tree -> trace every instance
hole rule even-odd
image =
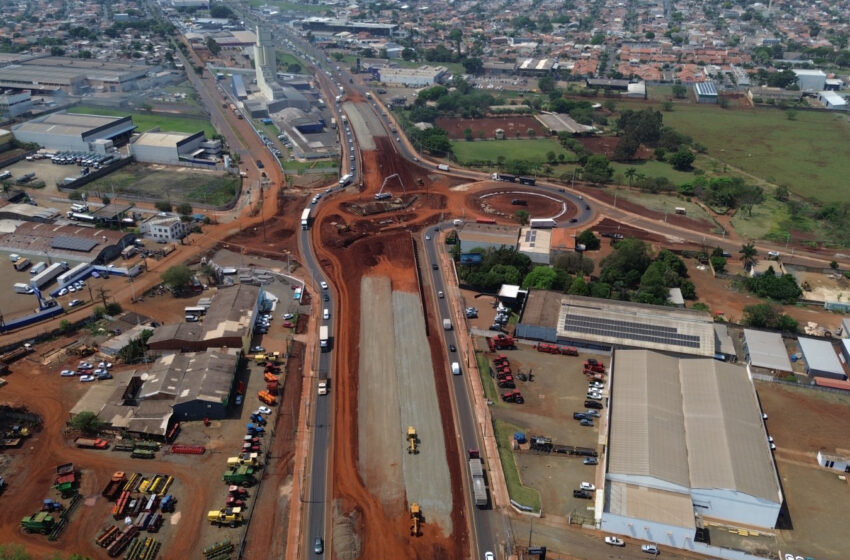
[[[125,363],[138,363],[144,358],[147,350],[148,349],[147,342],[152,335],[154,331],[145,328],[138,337],[132,338],[125,347],[120,350],[118,356],[121,361]]]
[[[651,261],[646,245],[642,240],[631,238],[626,238],[617,243],[614,247],[614,251],[601,262],[600,280],[613,285],[620,282],[625,288],[636,287]]]
[[[212,36],[207,36],[205,41],[205,45],[212,55],[217,56],[221,52],[221,48],[219,44],[215,40]]]
[[[542,93],[547,94],[555,90],[556,84],[555,79],[551,76],[547,75],[542,77],[538,81],[538,88]]]
[[[572,295],[586,296],[590,296],[590,288],[584,279],[581,275],[577,275],[571,284],[567,292]]]
[[[782,330],[788,332],[797,332],[798,324],[796,320],[781,312],[779,307],[773,305],[768,303],[760,303],[745,307],[744,312],[743,323],[748,326],[764,328],[769,328]]]
[[[634,178],[636,176],[637,172],[637,171],[634,167],[630,167],[624,172],[624,176],[627,178],[629,186],[631,186]]]
[[[555,257],[552,264],[557,270],[562,270],[566,273],[573,274],[579,274],[588,276],[594,272],[595,265],[593,260],[584,256],[582,253],[574,252],[569,253],[563,253]]]
[[[692,165],[695,159],[695,154],[688,149],[683,147],[669,157],[669,160],[674,169],[681,171],[688,171],[692,169]]]
[[[221,3],[217,3],[213,4],[211,3],[209,8],[210,16],[211,18],[224,19],[234,19],[236,16],[229,7]]]
[[[189,267],[181,264],[182,265],[176,265],[169,268],[161,274],[161,278],[166,285],[174,292],[178,293],[184,290],[190,283],[194,274]]]
[[[640,143],[634,135],[626,135],[621,136],[614,150],[613,157],[614,161],[628,161],[633,159],[635,154],[640,146]]]
[[[411,48],[404,48],[402,52],[402,58],[406,61],[413,61],[417,59],[417,54],[415,50]],[[333,53],[336,54],[338,53]]]
[[[787,119],[792,121],[796,120],[797,114],[796,110],[790,109],[786,109],[785,114]]]
[[[756,263],[758,252],[753,242],[748,243],[744,244],[739,252],[742,263],[743,262],[745,269],[750,269]]]
[[[523,225],[527,224],[530,216],[528,211],[524,210],[519,210],[514,213],[514,218],[519,224]]]
[[[727,262],[726,258],[721,255],[719,256],[710,256],[710,262],[712,267],[716,273],[721,273],[725,272]]]
[[[64,319],[60,322],[59,326],[59,330],[60,334],[65,334],[70,330],[71,326],[70,320]]]
[[[69,424],[72,429],[89,434],[96,434],[102,427],[104,423],[99,420],[94,412],[88,411],[82,411],[76,415],[70,420]]]
[[[788,187],[783,185],[778,185],[773,196],[778,200],[782,202],[787,202],[789,198],[790,194]]]
[[[465,70],[468,74],[475,75],[479,75],[483,73],[484,69],[484,65],[482,59],[475,57],[465,58],[462,62]]]
[[[595,250],[599,250],[601,246],[600,239],[595,236],[592,231],[588,229],[580,233],[576,238],[576,242],[584,245],[586,250],[590,251]]]
[[[793,303],[802,295],[802,291],[793,275],[786,273],[778,277],[771,265],[763,274],[745,279],[745,287],[759,297],[764,297],[779,301],[788,304]]]
[[[602,183],[610,181],[613,174],[613,170],[608,159],[603,155],[593,155],[588,158],[582,173],[583,178],[593,183]]]
[[[178,213],[184,216],[188,216],[192,214],[193,210],[192,205],[186,202],[182,202],[184,203],[179,204],[176,209]]]
[[[559,280],[560,282],[558,271],[547,266],[537,266],[526,276],[521,285],[523,289],[532,289],[549,290],[558,289]]]
[[[173,207],[170,201],[160,200],[155,202],[155,207],[162,212],[171,212]]]
[[[463,34],[462,30],[458,28],[455,28],[450,31],[448,35],[448,39],[454,43],[457,56],[460,57],[461,53],[461,46],[463,38]]]
[[[688,91],[687,87],[681,84],[674,84],[672,87],[672,92],[673,96],[677,99],[686,99]]]
[[[835,260],[834,260],[829,263],[830,268],[837,271],[839,268],[839,263]]]

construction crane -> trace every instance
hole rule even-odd
[[[407,430],[408,454],[417,454],[418,452],[416,431],[414,427],[410,426]]]
[[[395,173],[385,178],[378,192],[374,195],[375,200],[382,200],[387,199],[392,197],[392,193],[388,192],[383,192],[386,186],[390,179],[397,178],[402,189],[406,194],[406,190],[400,177],[398,173]]]
[[[418,503],[415,502],[410,505],[410,536],[421,536],[421,529],[422,515],[420,507]]]

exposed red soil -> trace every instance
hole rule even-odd
[[[534,130],[534,136],[538,138],[549,136],[548,131],[534,118],[530,116],[505,116],[501,117],[491,117],[475,119],[440,117],[435,120],[435,125],[445,130],[451,139],[460,140],[465,138],[464,132],[467,128],[471,129],[473,138],[494,139],[497,128],[504,130],[506,140],[516,138],[519,131],[519,138],[529,138],[528,129]]]
[[[466,198],[467,208],[487,214],[499,214],[512,217],[518,210],[526,210],[531,218],[549,217],[558,214],[562,208],[561,202],[529,193],[510,193],[504,191],[510,191],[524,189],[523,185],[515,184],[498,183],[501,188],[487,189],[476,191],[476,195]],[[567,220],[577,214],[577,208],[571,204],[567,204],[567,213],[560,217],[559,221]],[[524,205],[511,204],[513,200],[524,201]],[[505,193],[489,196],[482,196],[489,193]]]
[[[603,136],[595,136],[591,137],[579,137],[578,140],[586,149],[595,154],[605,155],[609,159],[613,157],[615,148],[619,141],[619,137]],[[634,160],[646,160],[653,157],[653,151],[645,146],[641,145],[636,152],[634,156]]]

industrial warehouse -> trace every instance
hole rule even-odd
[[[103,154],[126,144],[135,128],[130,116],[116,117],[58,112],[39,117],[12,127],[12,131],[16,139],[22,142],[34,143],[51,150],[61,151],[62,150]]]
[[[613,359],[607,463],[604,492],[598,495],[605,505],[596,512],[604,531],[712,555],[712,547],[705,542],[704,533],[709,522],[724,526],[767,529],[775,527],[784,501],[754,386],[745,368],[710,359],[680,359],[644,350],[616,350]]]

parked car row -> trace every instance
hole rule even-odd
[[[617,537],[611,536],[607,536],[603,539],[605,543],[612,546],[623,547],[625,546],[625,542],[621,539]],[[656,544],[646,544],[641,546],[641,551],[647,553],[652,554],[657,556],[659,554],[659,550]]]
[[[58,296],[64,296],[69,293],[73,293],[82,290],[86,286],[86,282],[84,280],[80,280],[62,289],[58,292]],[[80,305],[78,303],[73,305]],[[78,299],[73,301],[79,301]]]
[[[67,165],[76,164],[82,167],[91,167],[98,168],[109,163],[114,159],[113,155],[94,154],[83,152],[59,152],[50,157],[52,164],[63,165]]]
[[[79,375],[81,382],[91,382],[97,380],[113,379],[109,371],[113,365],[112,363],[103,361],[98,363],[96,368],[92,363],[83,361],[78,364],[77,370],[69,370],[67,369],[61,370],[60,375],[64,377],[73,377]]]

